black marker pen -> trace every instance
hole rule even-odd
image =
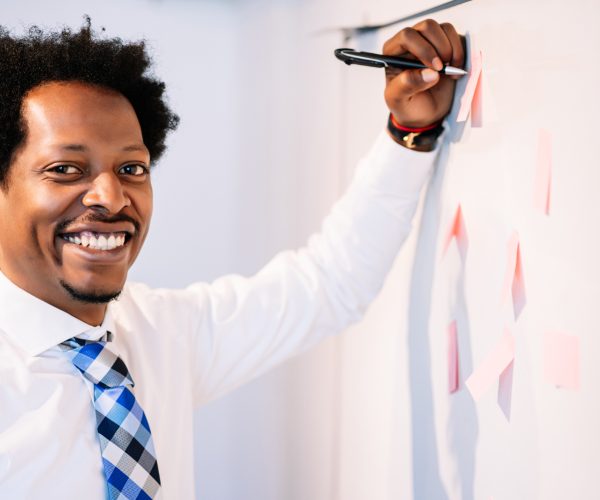
[[[354,64],[382,68],[389,67],[401,69],[424,69],[429,67],[419,61],[397,57],[389,56],[366,52],[360,52],[347,48],[335,49],[334,53],[337,58],[349,65]],[[447,65],[438,73],[440,73],[451,76],[463,76],[469,73],[462,69]]]

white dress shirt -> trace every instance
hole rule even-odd
[[[0,498],[15,500],[57,499],[66,500],[104,500],[106,492],[90,385],[56,345],[74,336],[97,340],[108,330],[114,333],[111,349],[123,358],[136,384],[133,390],[150,423],[160,470],[163,500],[194,499],[193,409],[224,394],[358,320],[381,287],[392,262],[409,231],[421,189],[434,161],[435,153],[418,153],[399,147],[383,132],[368,155],[360,163],[351,186],[324,221],[321,232],[312,236],[305,248],[280,253],[253,277],[225,276],[210,284],[200,282],[181,290],[152,289],[142,284],[128,283],[119,299],[109,305],[103,325],[95,328],[21,290],[0,273]]]

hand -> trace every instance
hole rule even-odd
[[[439,24],[432,20],[425,20],[410,28],[405,28],[384,43],[382,54],[418,59],[431,69],[400,70],[386,67],[386,78],[385,99],[388,107],[398,123],[407,127],[425,127],[443,119],[450,111],[457,77],[450,77],[437,72],[443,68],[443,63],[462,68],[464,63],[464,51],[461,39],[452,25],[448,23]]]

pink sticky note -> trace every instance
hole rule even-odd
[[[459,387],[459,365],[458,350],[457,327],[455,320],[448,325],[448,370],[449,392],[453,393],[457,391]]]
[[[498,379],[507,366],[513,361],[515,354],[515,341],[513,336],[507,329],[500,341],[470,376],[465,383],[475,400],[478,401]]]
[[[538,135],[537,162],[534,185],[534,207],[545,215],[549,215],[550,207],[551,185],[552,175],[552,152],[551,135],[546,129],[540,129]]]
[[[481,60],[480,63],[481,66],[480,73],[475,89],[471,105],[471,126],[479,128],[483,126],[483,82],[484,76],[482,54],[480,53]]]
[[[580,345],[579,338],[574,336],[558,332],[547,332],[544,336],[543,346],[544,366],[544,378],[548,383],[571,390],[578,390],[580,386],[579,368],[580,362]]]
[[[455,239],[462,259],[465,260],[468,247],[468,237],[466,229],[466,226],[461,206],[459,203],[456,210],[450,226],[447,231],[444,242],[442,253],[442,255],[445,255],[451,243],[452,239]]]
[[[526,304],[526,298],[524,277],[521,252],[518,234],[514,231],[508,243],[507,252],[507,264],[502,291],[502,302],[506,301],[510,295],[512,295],[514,315],[516,320]]]
[[[508,421],[510,419],[511,410],[512,392],[513,373],[514,363],[514,359],[508,365],[502,372],[499,377],[498,394],[498,403]]]
[[[513,307],[515,319],[517,319],[526,304],[526,300],[525,287],[521,254],[520,243],[517,248],[514,278],[511,289],[513,301]]]
[[[460,102],[460,106],[457,118],[457,122],[465,122],[471,110],[472,103],[475,92],[478,85],[482,67],[482,56],[481,51],[473,50],[470,55],[471,63],[468,79],[465,89]]]

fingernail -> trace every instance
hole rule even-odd
[[[443,69],[443,63],[439,57],[435,57],[432,62],[432,64],[435,70],[440,71]]]
[[[423,81],[430,83],[436,81],[439,77],[438,73],[435,71],[431,69],[427,68],[422,70],[421,73]]]

